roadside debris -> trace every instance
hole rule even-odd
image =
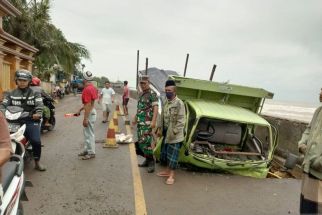
[[[267,178],[276,178],[280,179],[287,178],[291,178],[300,179],[301,177],[301,169],[300,167],[296,165],[291,169],[289,169],[287,168],[288,164],[283,158],[276,156],[275,155],[268,173]]]
[[[127,144],[132,143],[134,142],[133,137],[133,135],[131,134],[127,135],[123,133],[119,133],[121,134],[116,134],[115,136],[117,144],[118,143],[123,144]]]

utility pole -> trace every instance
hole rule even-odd
[[[139,52],[141,51],[137,50],[137,62],[136,75],[136,88],[138,85],[138,79],[139,65]]]
[[[146,58],[146,62],[145,75],[148,75],[148,58]]]
[[[186,77],[187,63],[188,65],[189,56],[189,52],[186,57],[186,59],[184,71],[184,77]]]
[[[216,68],[216,64],[214,64],[212,70],[210,78],[210,82],[211,80],[212,82],[213,78]]]

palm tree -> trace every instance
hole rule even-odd
[[[24,0],[11,0],[12,4],[19,9],[23,13],[18,17],[5,17],[3,26],[6,31],[16,37],[36,47],[39,51],[35,57],[35,65],[37,68],[38,76],[52,71],[51,67],[55,64],[60,65],[66,74],[72,74],[76,64],[80,63],[83,58],[88,59],[90,58],[90,54],[84,45],[77,43],[69,42],[65,37],[62,31],[52,24],[49,13],[50,7],[50,0],[32,0],[28,1]]]

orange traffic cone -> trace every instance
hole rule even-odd
[[[115,133],[119,133],[118,120],[118,115],[116,111],[113,113],[113,121],[115,132]]]
[[[118,148],[118,144],[116,143],[115,134],[114,122],[112,121],[110,121],[109,126],[107,132],[107,138],[105,144],[104,143],[103,148]]]
[[[116,111],[118,116],[124,116],[124,114],[122,110],[123,109],[121,109],[119,104],[117,104],[116,107]]]

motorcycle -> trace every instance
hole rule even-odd
[[[12,139],[12,144],[15,154],[11,156],[10,160],[6,163],[4,165],[2,169],[3,176],[2,181],[3,191],[4,193],[3,198],[0,202],[0,215],[18,215],[16,214],[23,215],[23,209],[21,201],[28,200],[25,191],[25,176],[23,171],[24,167],[24,162],[23,158],[25,151],[24,146],[20,143]]]
[[[55,99],[58,98],[63,99],[65,95],[65,89],[63,88],[58,88],[60,89],[55,89],[54,94],[53,92],[53,96]]]
[[[30,160],[32,157],[32,147],[30,143],[26,138],[24,135],[26,128],[25,120],[30,116],[30,113],[23,110],[23,108],[16,106],[8,106],[5,112],[5,116],[7,121],[11,139],[12,140],[23,145],[25,150],[24,151],[22,155],[22,157],[26,159],[26,160]],[[16,153],[15,143],[14,145],[13,143],[13,152]]]
[[[63,99],[65,95],[65,89],[64,88],[60,88],[57,93],[58,97],[61,99]]]
[[[44,120],[42,122],[41,127],[41,131],[46,131],[44,130],[51,131],[54,129],[56,123],[55,112],[54,100],[51,97],[47,96],[48,97],[44,97],[43,100],[44,105],[48,107],[50,111],[50,117],[48,121],[51,125],[52,126],[46,126]]]

